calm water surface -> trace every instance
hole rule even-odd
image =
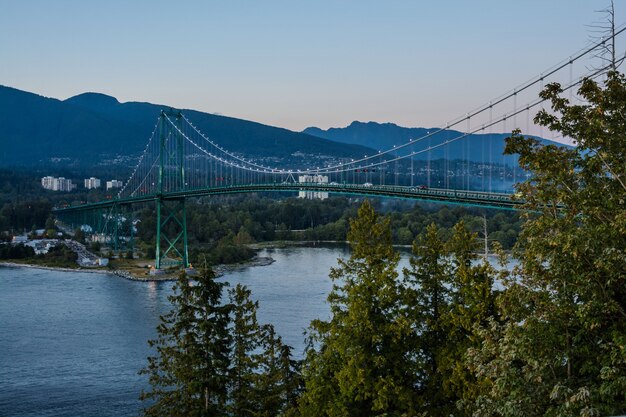
[[[113,275],[0,267],[0,417],[85,416],[138,416],[142,406],[138,398],[140,391],[147,388],[146,376],[136,374],[145,364],[149,352],[147,340],[155,337],[159,316],[170,310],[171,282],[139,282],[126,280]],[[325,300],[332,286],[327,274],[338,258],[350,256],[345,247],[296,247],[296,248],[262,250],[259,256],[270,256],[277,261],[268,266],[247,268],[229,274],[222,279],[233,285],[240,283],[247,285],[260,303],[258,318],[261,323],[272,323],[286,343],[294,347],[294,355],[301,358],[304,347],[303,332],[313,318],[327,319],[330,312]],[[409,264],[405,255],[400,266]]]
[[[73,272],[62,272],[21,268],[0,268],[0,416],[72,416],[137,416],[142,406],[138,396],[142,388],[147,388],[146,377],[136,374],[145,364],[149,352],[146,340],[155,337],[159,317],[171,308],[166,296],[171,294],[172,282],[150,283],[130,281],[109,275]],[[273,323],[285,342],[294,347],[294,354],[301,355],[303,348],[303,332],[311,319],[329,317],[325,299],[332,286],[327,273],[336,263],[336,259],[347,254],[345,248],[287,248],[261,251],[260,256],[272,256],[277,261],[269,266],[248,268],[228,274],[224,279],[233,285],[237,283],[247,284],[261,304],[258,316],[261,323]]]

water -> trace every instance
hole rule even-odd
[[[20,268],[0,268],[0,417],[85,416],[138,416],[142,406],[138,398],[140,391],[148,388],[146,377],[136,372],[145,366],[149,350],[146,341],[155,337],[159,316],[170,310],[171,282],[136,282],[105,274],[54,271]],[[304,347],[304,331],[313,318],[327,319],[330,313],[325,298],[333,286],[327,274],[339,257],[349,257],[346,247],[296,247],[296,248],[262,250],[259,256],[270,256],[277,261],[268,266],[248,268],[230,273],[223,279],[233,286],[238,283],[246,284],[260,303],[258,318],[261,323],[272,323],[285,342],[293,347],[295,356],[301,357]],[[404,255],[400,266],[405,266],[409,263]]]
[[[105,274],[54,271],[20,268],[0,268],[0,417],[81,416],[137,416],[142,405],[138,398],[141,389],[147,388],[146,376],[136,374],[145,364],[149,352],[147,340],[155,337],[159,317],[171,308],[166,296],[171,295],[171,282],[150,283],[131,281]],[[347,254],[346,248],[287,248],[261,251],[260,256],[272,256],[277,261],[269,266],[248,268],[228,274],[224,279],[233,285],[241,283],[249,286],[261,305],[258,317],[261,323],[273,323],[285,342],[293,346],[295,355],[301,355],[304,346],[302,333],[311,319],[328,317],[328,307],[324,301],[332,285],[328,277],[329,268],[336,264],[336,258]]]

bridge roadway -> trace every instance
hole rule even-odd
[[[108,208],[117,205],[128,205],[153,201],[160,199],[167,200],[177,200],[203,196],[263,192],[289,192],[298,191],[321,192],[377,197],[388,197],[481,207],[513,210],[520,209],[523,202],[515,199],[513,194],[420,187],[385,185],[353,184],[311,183],[303,183],[283,182],[279,183],[249,184],[231,185],[165,192],[161,195],[155,193],[146,195],[106,200],[95,203],[90,203],[53,209],[56,213],[65,214],[87,210]]]

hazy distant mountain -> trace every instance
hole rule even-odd
[[[429,148],[464,134],[453,130],[447,130],[436,134],[400,151],[401,154],[426,150],[414,157],[421,160],[442,158],[468,160],[475,162],[487,162],[512,164],[515,160],[513,156],[502,156],[505,144],[504,140],[510,134],[472,134],[465,138],[441,147],[426,151]],[[434,128],[408,128],[389,123],[365,122],[355,121],[345,128],[331,128],[324,130],[314,127],[307,128],[303,132],[314,136],[348,144],[358,144],[378,150],[385,150],[406,143],[410,140],[424,137],[438,130]],[[548,140],[542,139],[544,143],[560,144]]]
[[[114,164],[130,165],[143,150],[152,132],[160,111],[169,106],[137,102],[120,103],[113,97],[97,93],[85,93],[62,101],[0,85],[0,166],[43,166],[55,163],[62,166],[86,166]],[[189,110],[182,110],[188,119],[209,137],[227,149],[251,157],[267,156],[285,159],[295,153],[310,155],[330,155],[338,157],[354,157],[372,151],[361,146],[339,143],[305,134],[248,121]]]

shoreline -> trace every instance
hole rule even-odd
[[[95,273],[111,275],[133,281],[151,282],[168,281],[176,281],[178,272],[172,273],[164,272],[154,275],[137,275],[123,269],[102,269],[79,267],[75,268],[47,266],[43,265],[24,263],[5,261],[0,261],[0,268],[21,268],[38,269],[51,271]],[[216,277],[220,278],[228,273],[242,270],[246,268],[271,265],[276,260],[270,257],[263,257],[255,256],[247,261],[234,264],[222,264],[213,266]],[[247,246],[255,250],[272,249],[279,249],[288,247],[303,246],[309,245],[314,246],[327,244],[334,245],[343,245],[348,242],[342,241],[273,241],[269,242],[254,243]]]
[[[95,273],[106,274],[112,274],[116,271],[104,270],[100,269],[74,268],[60,267],[56,267],[34,264],[12,262],[4,261],[0,261],[0,267],[13,268],[21,268],[38,269],[54,271],[71,272]]]
[[[133,281],[151,282],[156,281],[176,281],[178,272],[173,274],[165,273],[155,275],[137,276],[125,270],[112,270],[79,268],[56,267],[33,264],[12,262],[4,261],[0,261],[0,268],[22,268],[64,272],[69,272],[107,274]],[[213,267],[216,277],[221,277],[230,272],[242,270],[246,268],[271,265],[276,260],[270,257],[260,257],[256,256],[246,262],[235,264],[227,264],[217,265]]]
[[[265,266],[270,265],[275,262],[275,259],[268,257],[261,257],[255,256],[255,257],[246,262],[234,264],[221,264],[212,267],[217,278],[220,278],[230,272],[239,271],[251,267]],[[116,270],[108,272],[110,273],[127,280],[148,282],[155,281],[176,281],[177,279],[178,272],[172,273],[164,272],[154,275],[144,275],[142,276],[134,275],[127,271],[123,270]],[[192,269],[193,272],[188,272],[188,275],[192,277],[197,273],[197,269]]]

